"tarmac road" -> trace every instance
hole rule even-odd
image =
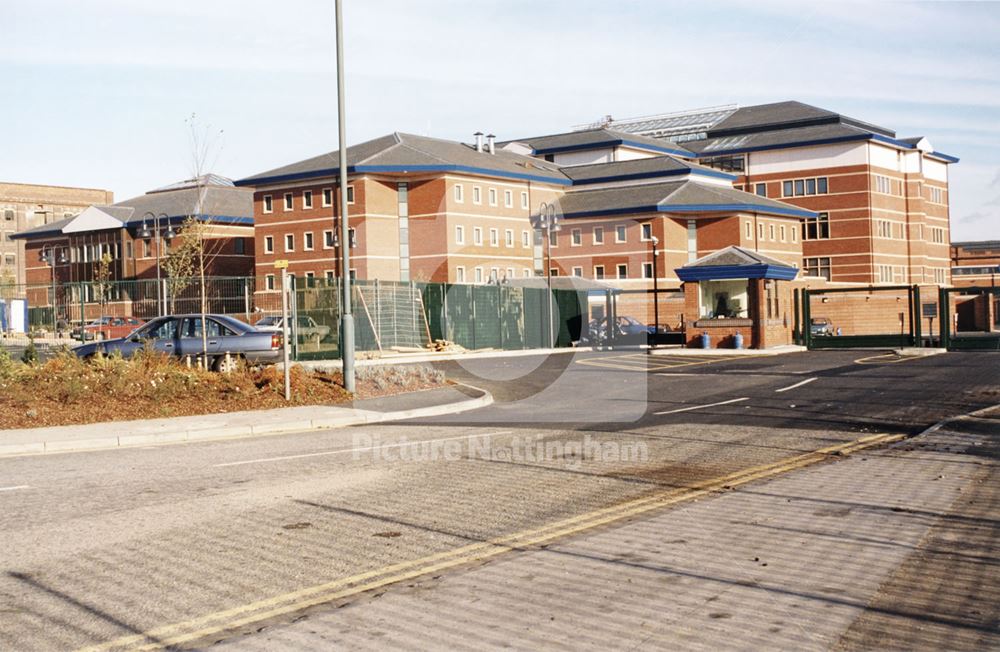
[[[565,354],[446,363],[450,377],[492,390],[498,403],[483,410],[447,418],[258,439],[0,459],[0,649],[68,649],[112,643],[126,649],[145,643],[201,646],[227,638],[237,646],[252,645],[262,623],[283,635],[259,640],[260,649],[316,647],[325,641],[292,624],[315,607],[358,599],[358,609],[374,603],[372,596],[413,589],[422,572],[458,578],[486,552],[511,565],[493,542],[511,535],[517,547],[548,536],[538,530],[562,522],[556,542],[586,533],[601,513],[649,524],[683,509],[649,511],[649,501],[673,492],[682,498],[700,483],[738,475],[824,448],[846,446],[868,435],[912,435],[941,419],[999,402],[1000,372],[995,355],[951,354],[902,361],[869,353],[836,351],[757,358],[676,359],[629,352]],[[386,639],[425,648],[430,631],[403,618]],[[684,526],[724,532],[734,512],[724,504]],[[922,531],[911,527],[883,576],[905,564]],[[342,628],[351,646],[365,640],[371,622],[362,617]],[[495,576],[483,577],[478,589],[451,597],[464,600],[502,590]],[[604,545],[626,550],[631,539],[612,522]],[[840,463],[789,473],[788,478],[823,471],[829,483]],[[677,643],[677,629],[652,634],[658,645]],[[594,622],[594,647],[616,628]],[[571,578],[579,569],[570,564],[544,570]],[[516,646],[556,645],[547,634]],[[548,585],[541,580],[517,588],[544,592]],[[359,600],[357,587],[384,580]],[[509,572],[533,574],[516,564]],[[407,609],[422,609],[410,596]]]

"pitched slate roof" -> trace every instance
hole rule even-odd
[[[670,156],[657,156],[618,162],[562,167],[562,173],[572,180],[575,186],[611,181],[634,180],[692,174],[735,180],[736,176]]]
[[[858,140],[866,140],[872,138],[872,133],[854,126],[837,123],[812,126],[741,134],[736,134],[685,143],[689,148],[703,157],[716,153],[734,153],[759,150],[774,149],[797,144],[817,144]]]
[[[742,247],[732,245],[674,269],[679,279],[683,282],[750,278],[792,280],[798,275],[798,269],[790,264]]]
[[[161,189],[108,206],[104,205],[89,207],[79,215],[53,222],[17,233],[10,237],[17,239],[31,239],[48,235],[140,225],[148,213],[167,216],[171,222],[176,223],[196,213],[199,205],[199,192],[203,193],[197,217],[202,220],[219,223],[249,226],[253,224],[253,190],[223,185],[210,185],[200,188],[182,183],[174,185],[184,188],[179,190]],[[107,219],[93,221],[101,227],[93,227],[87,223],[102,212]]]
[[[815,217],[816,213],[783,203],[731,188],[689,180],[589,190],[585,189],[571,191],[559,200],[559,208],[566,218],[618,214],[628,214],[644,212],[658,212],[691,214],[692,219],[697,219],[699,213],[731,212],[745,212],[797,217]]]
[[[477,151],[473,146],[453,141],[396,132],[389,135],[348,147],[347,158],[349,173],[382,172],[459,171],[475,174],[542,181],[565,185],[569,183],[559,170],[558,165],[499,149],[493,154]],[[254,186],[291,180],[334,176],[339,173],[338,151],[332,151],[318,156],[247,177],[236,182],[236,186]]]
[[[892,138],[896,135],[894,131],[821,108],[795,101],[786,101],[775,103],[742,107],[707,131],[708,138],[767,130],[782,129],[838,123],[851,125]]]
[[[762,264],[776,266],[789,267],[788,263],[778,260],[755,251],[732,245],[700,258],[683,266],[688,268],[697,267],[758,265]]]
[[[592,149],[604,146],[614,146],[623,145],[663,153],[669,153],[683,156],[691,154],[688,150],[670,141],[646,136],[603,128],[597,128],[558,134],[516,139],[498,144],[501,146],[510,142],[522,142],[532,147],[536,155],[568,151]]]

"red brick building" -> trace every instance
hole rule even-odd
[[[144,195],[111,205],[92,205],[76,215],[19,232],[12,237],[24,241],[26,254],[26,281],[29,286],[67,286],[60,291],[73,293],[81,286],[85,294],[93,290],[84,285],[71,285],[92,283],[103,256],[110,257],[110,281],[156,280],[158,264],[163,277],[162,262],[169,255],[171,239],[180,235],[183,223],[191,216],[209,225],[207,232],[208,276],[247,276],[252,273],[254,233],[251,192],[234,187],[231,181],[215,175],[208,175],[198,180],[190,180],[148,192]],[[41,290],[28,298],[32,306],[51,305],[50,293]],[[60,297],[58,302],[88,300],[92,297]]]
[[[996,240],[982,241],[952,242],[951,247],[952,281],[955,286],[963,287],[974,286],[997,287],[1000,276],[1000,241]]]
[[[736,188],[805,208],[818,214],[802,224],[803,269],[835,282],[870,284],[946,284],[950,282],[948,166],[959,159],[934,150],[925,138],[900,138],[891,130],[796,101],[747,107],[727,107],[604,123],[615,130],[660,138],[690,152],[693,161],[737,174]]]

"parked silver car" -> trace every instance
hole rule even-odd
[[[295,321],[295,335],[299,341],[312,341],[318,343],[324,339],[329,335],[331,330],[330,326],[317,323],[312,317],[306,316],[299,316]],[[257,321],[254,325],[255,328],[262,331],[277,332],[282,332],[283,318],[280,316],[266,316]]]
[[[260,331],[234,318],[224,315],[206,315],[205,322],[207,327],[203,338],[202,315],[196,314],[163,316],[152,320],[125,337],[86,344],[74,348],[73,352],[78,356],[87,359],[99,353],[108,354],[117,351],[127,358],[149,345],[155,350],[178,357],[196,357],[203,354],[203,346],[207,345],[206,354],[213,370],[225,372],[227,363],[232,367],[240,357],[253,364],[274,364],[282,359],[282,337],[280,333]]]

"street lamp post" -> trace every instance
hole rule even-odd
[[[555,348],[556,338],[555,334],[553,300],[551,273],[551,233],[558,232],[561,228],[558,223],[559,221],[554,204],[542,202],[539,209],[539,225],[545,234],[546,254],[546,275],[548,295],[548,331],[550,348]]]
[[[341,304],[341,339],[340,344],[342,363],[342,373],[345,391],[355,392],[354,345],[354,326],[351,302],[352,297],[350,271],[350,241],[347,194],[347,161],[344,66],[342,0],[335,0],[336,53],[337,61],[338,130],[339,134],[339,175],[341,230],[341,274],[343,290],[343,296]]]
[[[142,227],[139,234],[142,239],[149,239],[153,235],[147,223],[147,217],[153,218],[154,223],[156,252],[157,304],[158,315],[162,316],[166,314],[166,302],[167,298],[162,291],[161,268],[161,255],[162,239],[171,240],[175,235],[169,224],[169,216],[164,213],[155,214],[148,210],[143,216],[143,220]],[[160,221],[162,217],[167,223],[167,232],[161,236],[161,232]]]
[[[658,239],[655,235],[651,236],[652,258],[653,301],[654,305],[654,330],[652,342],[650,344],[650,349],[656,345],[659,332],[658,305],[658,284],[657,261],[658,253],[657,249]]]

